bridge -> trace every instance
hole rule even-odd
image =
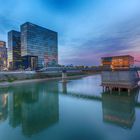
[[[101,71],[101,68],[99,67],[90,68],[86,67],[88,68],[83,68],[69,67],[48,67],[41,69],[36,72],[49,72],[47,73],[51,72],[49,73],[54,72],[58,72],[62,73],[62,71],[66,70],[68,72],[78,72],[91,71]]]
[[[65,70],[68,72],[100,72],[106,70],[110,70],[112,69],[108,68],[97,66],[99,67],[88,67],[84,68],[80,67],[46,67],[36,71],[36,72],[49,73],[56,73],[54,72],[58,73],[62,73],[64,69]],[[134,68],[130,68],[130,70],[140,71],[140,67],[132,67]]]

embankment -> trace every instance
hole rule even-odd
[[[17,71],[19,72],[0,72],[0,85],[1,87],[6,86],[20,84],[30,82],[34,82],[46,80],[52,80],[61,79],[62,76],[61,75],[63,74],[59,73],[41,73],[29,71],[19,71],[21,72]],[[87,73],[79,72],[77,73],[70,73],[66,74],[68,75],[68,78],[77,78],[88,75]]]

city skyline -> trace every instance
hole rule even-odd
[[[128,54],[134,56],[136,60],[140,60],[139,54],[140,52],[139,46],[140,42],[140,28],[139,26],[140,22],[139,18],[140,16],[140,12],[139,8],[140,2],[139,0],[130,0],[128,3],[128,0],[120,0],[116,1],[110,0],[103,1],[103,0],[49,0],[46,1],[44,0],[36,1],[38,0],[27,0],[23,1],[15,0],[0,0],[3,5],[0,10],[0,40],[7,41],[7,32],[13,29],[19,31],[19,25],[27,21],[32,22],[38,25],[58,32],[59,46],[58,44],[59,52],[59,64],[90,65],[96,65],[100,64],[100,57],[116,55],[124,55]]]

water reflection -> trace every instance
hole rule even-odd
[[[97,95],[93,93],[92,95],[87,93],[83,94],[74,92],[72,92],[70,88],[68,88],[70,83],[68,82],[62,82],[62,93],[67,93],[68,96],[72,96],[83,99],[96,101],[100,101],[102,102],[103,120],[104,123],[108,123],[119,126],[124,128],[128,128],[130,129],[132,128],[135,121],[135,108],[137,104],[139,92],[139,89],[134,90],[130,95],[126,92],[125,91],[121,93],[115,92],[115,91],[111,93],[109,92],[105,92],[101,93],[101,97],[99,94],[97,97]],[[81,89],[82,91],[82,86]],[[76,84],[75,85],[76,87]]]
[[[100,76],[90,76],[85,78],[70,80],[67,82],[63,83],[60,81],[52,81],[26,84],[19,86],[0,89],[0,138],[3,140],[8,140],[10,136],[15,140],[38,140],[51,139],[55,140],[70,139],[88,139],[115,140],[120,138],[120,136],[122,140],[127,140],[133,132],[133,135],[139,135],[139,116],[140,111],[138,108],[140,105],[137,100],[138,94],[138,90],[128,96],[126,92],[120,94],[120,96],[117,92],[107,93],[102,93],[102,88],[100,85]],[[131,129],[133,126],[133,131],[129,131],[126,129],[122,131],[121,127]],[[111,129],[112,133],[109,133]],[[128,134],[127,136],[124,134]],[[135,121],[135,128],[134,126]]]
[[[114,124],[120,126],[124,128],[129,128],[131,129],[134,123],[135,119],[135,104],[136,104],[139,91],[138,89],[133,93],[132,93],[129,95],[126,93],[125,92],[120,94],[116,92],[111,93],[113,94],[107,93],[103,93],[102,96],[102,101],[103,117],[103,121],[109,123]]]
[[[67,81],[63,81],[62,84],[62,90],[63,94],[67,94]]]
[[[0,94],[0,122],[2,122],[6,120],[8,116],[8,105],[7,98],[8,94]]]
[[[23,134],[27,136],[30,136],[50,127],[54,124],[58,122],[59,118],[59,107],[58,88],[58,83],[56,82],[51,82],[47,83],[41,83],[26,85],[24,85],[24,89],[22,86],[22,91],[20,86],[15,87],[11,87],[7,89],[8,95],[6,94],[0,94],[0,113],[3,115],[0,115],[0,120],[2,117],[6,119],[7,109],[8,107],[9,113],[8,112],[9,118],[9,124],[14,128],[18,126],[21,126]]]

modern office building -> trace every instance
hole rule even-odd
[[[2,41],[0,41],[0,70],[4,70],[7,66],[7,53],[6,42]]]
[[[38,67],[41,67],[54,66],[58,65],[58,45],[57,36],[57,32],[52,31],[34,24],[27,22],[22,25],[21,26],[21,56],[25,58],[26,57],[30,59],[26,59],[26,64],[28,63],[36,65],[36,63]]]
[[[58,49],[57,32],[52,31],[34,24],[27,22],[22,25],[21,26],[21,30],[20,32],[12,30],[13,31],[8,32],[8,68],[14,70],[21,68],[27,69],[28,68],[35,69],[38,67],[57,66],[58,64]]]
[[[12,30],[13,31],[8,32],[8,65],[9,69],[14,69],[12,70],[18,69],[20,68],[22,64],[20,63],[22,62],[21,57],[21,41],[20,34],[21,36],[20,32]]]
[[[112,69],[116,69],[114,70],[119,69],[127,69],[131,68],[134,64],[134,57],[133,57],[129,55],[122,55],[124,56],[119,56],[107,57],[103,57],[102,60],[102,66],[106,67],[110,67]]]

